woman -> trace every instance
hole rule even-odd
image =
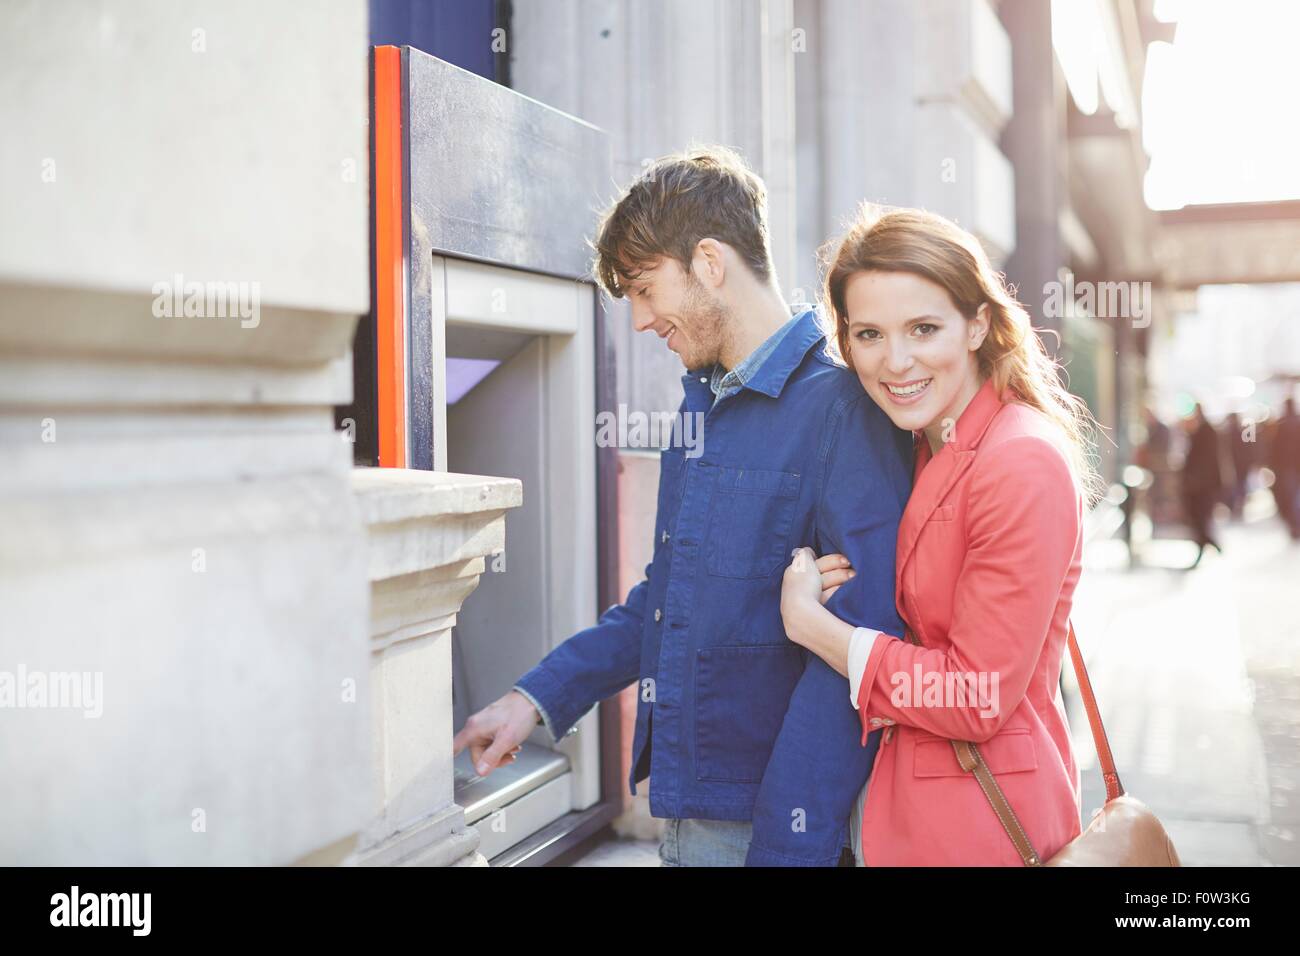
[[[843,556],[798,552],[783,580],[782,611],[788,635],[849,678],[852,698],[862,717],[864,745],[871,730],[884,729],[872,774],[855,808],[853,838],[860,865],[1022,865],[1022,859],[977,781],[957,760],[950,740],[974,741],[1043,861],[1080,833],[1079,774],[1058,686],[1073,594],[1081,567],[1081,521],[1085,502],[1097,493],[1088,451],[1091,420],[1085,405],[1062,388],[1051,360],[974,237],[941,217],[915,210],[864,211],[833,251],[826,276],[825,299],[839,353],[898,427],[914,431],[917,451],[912,494],[899,527],[896,585],[897,606],[918,644],[838,620],[822,604],[852,572]]]

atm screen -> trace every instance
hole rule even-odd
[[[500,364],[500,360],[488,359],[462,358],[449,356],[446,360],[446,401],[448,406],[454,405]]]

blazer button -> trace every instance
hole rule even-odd
[[[881,718],[875,717],[869,719],[872,726],[881,726],[882,722]]]
[[[654,620],[657,622],[661,621],[662,613],[661,609],[656,608],[654,614]]]

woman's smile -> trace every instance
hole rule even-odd
[[[930,377],[903,383],[882,382],[886,393],[895,404],[908,405],[919,403],[928,390],[934,378]]]

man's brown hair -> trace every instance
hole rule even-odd
[[[634,280],[659,257],[673,258],[688,271],[698,241],[709,237],[732,247],[760,281],[767,282],[772,274],[766,217],[766,190],[762,181],[735,151],[722,146],[702,146],[661,158],[651,165],[601,218],[597,233],[593,274],[603,289],[615,298],[622,298],[626,283]]]

